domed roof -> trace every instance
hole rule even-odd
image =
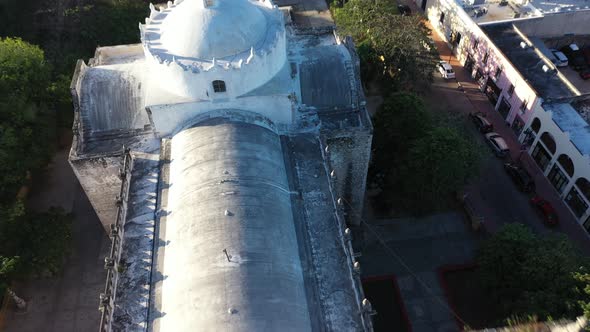
[[[267,30],[267,19],[261,8],[247,0],[185,0],[173,7],[163,20],[159,29],[161,46],[167,53],[177,56],[204,59],[221,58],[234,55],[248,50],[264,40]]]

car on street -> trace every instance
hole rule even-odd
[[[555,226],[558,222],[558,217],[554,208],[549,202],[537,195],[530,199],[532,205],[536,208],[537,212],[543,215],[544,223],[550,226]]]
[[[487,133],[493,131],[493,126],[490,122],[486,117],[484,113],[480,112],[475,112],[477,113],[469,113],[469,116],[471,120],[475,125],[479,131],[483,133]]]
[[[518,188],[520,190],[526,193],[535,191],[535,183],[530,174],[521,166],[517,164],[512,162],[513,163],[505,163],[504,168],[507,173],[511,178]]]
[[[403,16],[411,15],[411,10],[409,6],[407,5],[400,4],[396,7],[398,8],[398,12]]]
[[[579,74],[582,79],[586,80],[590,79],[590,67],[586,67],[585,69],[581,70]]]
[[[494,132],[490,132],[486,134],[485,133],[486,141],[491,147],[496,156],[500,157],[504,157],[508,155],[509,153],[509,149],[507,144],[503,137],[501,137],[498,133]]]
[[[448,62],[444,61],[440,61],[438,65],[438,70],[442,77],[446,79],[450,79],[455,78],[455,72],[454,72],[452,67]]]

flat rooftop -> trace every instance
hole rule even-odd
[[[590,3],[585,0],[561,0],[557,1],[545,0],[532,0],[530,4],[540,12],[544,14],[549,13],[569,12],[573,11],[584,10],[590,10]]]
[[[456,0],[473,19],[477,23],[485,23],[536,17],[541,17],[546,14],[565,13],[576,11],[590,10],[590,3],[586,0],[566,0],[554,1],[542,0],[520,1],[510,0],[503,2],[500,0]]]
[[[547,64],[543,58],[536,52],[534,47],[530,46],[525,48],[521,46],[521,42],[526,42],[515,29],[512,23],[497,24],[482,26],[481,28],[519,71],[528,83],[536,90],[539,95],[545,99],[553,99],[570,97],[575,95],[566,84],[558,75],[558,71],[552,66]]]
[[[550,38],[543,38],[542,41],[547,48],[559,49],[572,43],[576,43],[581,48],[590,47],[590,33],[585,35],[568,35]],[[557,68],[577,90],[582,94],[590,93],[590,80],[585,80],[580,77],[579,72],[575,71],[571,66]]]
[[[462,4],[464,9],[472,18],[476,23],[484,23],[517,19],[522,18],[539,17],[543,14],[530,4],[521,5],[513,1],[501,2],[500,0],[482,1],[476,0],[474,5],[462,2],[458,0],[460,4]]]
[[[551,103],[544,103],[543,108],[547,111],[552,112],[552,119],[560,128],[563,132],[567,132],[570,136],[570,140],[582,155],[590,155],[590,125],[588,124],[590,119],[590,96],[586,95],[571,99],[570,101],[564,100]]]

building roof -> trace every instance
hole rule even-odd
[[[585,112],[590,108],[588,100],[581,100],[579,101],[544,103],[542,108],[552,113],[552,119],[562,131],[568,133],[570,137],[570,140],[583,155],[590,155],[590,127],[587,119],[584,118],[583,115],[587,116]]]
[[[365,108],[354,45],[347,39],[340,39],[332,29],[307,26],[273,27],[267,31],[258,59],[274,46],[274,53],[285,47],[285,65],[260,86],[239,97],[216,100],[187,100],[167,93],[158,105],[151,103],[160,86],[168,84],[158,77],[152,81],[147,74],[156,66],[173,68],[173,63],[155,62],[145,44],[100,48],[87,67],[80,61],[73,82],[78,107],[76,124],[80,129],[71,158],[94,158],[120,153],[123,146],[130,150],[134,160],[129,181],[125,203],[127,207],[120,263],[126,268],[118,276],[112,322],[114,330],[136,331],[229,330],[311,330],[358,331],[371,329],[371,322],[365,307],[358,271],[343,215],[344,208],[337,206],[337,198],[324,139],[357,132],[370,142],[371,125]],[[185,2],[177,0],[166,10],[152,13],[149,23],[141,27],[143,38],[162,23],[154,18],[178,8]],[[109,73],[116,84],[96,92],[90,85],[98,85],[109,68],[122,71]],[[94,181],[94,171],[103,166],[90,159],[80,180]],[[239,78],[249,66],[220,69]],[[92,128],[118,127],[101,135]],[[266,16],[271,25],[281,23],[282,18]],[[329,142],[336,152],[338,144],[351,144],[334,139]],[[272,119],[272,114],[279,114],[293,122]],[[234,64],[243,54],[223,60]],[[111,105],[111,95],[117,96],[118,105]],[[162,132],[162,124],[170,124],[171,130]],[[354,155],[355,162],[363,162],[363,156]],[[146,50],[145,58],[138,51],[142,45]],[[222,249],[231,255],[229,263]],[[114,198],[104,194],[104,199],[110,201]],[[259,6],[273,4],[267,0]]]
[[[141,25],[142,39],[150,53],[158,58],[169,62],[186,60],[191,61],[208,61],[230,58],[243,53],[248,54],[251,49],[262,49],[268,43],[272,44],[274,37],[281,25],[279,17],[283,14],[277,9],[271,7],[271,2],[267,0],[266,5],[248,0],[176,0],[174,4],[171,3],[160,11],[153,9],[145,25]]]
[[[482,29],[521,74],[525,79],[536,91],[542,98],[560,98],[569,97],[574,95],[564,82],[558,76],[558,72],[552,64],[546,62],[535,50],[534,45],[528,44],[526,40],[521,37],[512,23],[497,24],[481,26]]]
[[[532,0],[531,3],[536,9],[545,14],[577,11],[584,10],[589,10],[590,6],[586,0],[568,0],[552,1],[536,0]]]
[[[260,7],[247,0],[213,0],[211,6],[205,7],[203,0],[184,0],[167,12],[159,14],[154,18],[161,21],[161,26],[154,29],[160,34],[161,47],[176,56],[203,59],[221,58],[247,51],[265,38],[267,27],[267,20]]]
[[[169,175],[170,187],[168,192],[167,217],[161,225],[160,239],[166,244],[158,248],[158,272],[166,277],[161,283],[155,310],[167,313],[154,321],[154,331],[192,331],[196,329],[210,331],[309,331],[311,326],[291,205],[291,198],[279,136],[273,132],[260,126],[217,118],[199,124],[176,135],[171,141]]]

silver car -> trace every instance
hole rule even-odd
[[[498,133],[494,132],[492,132],[485,134],[485,135],[487,143],[491,146],[494,153],[499,157],[504,157],[508,155],[509,151],[509,150],[508,146],[506,142]]]

